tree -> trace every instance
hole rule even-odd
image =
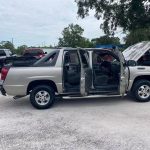
[[[0,46],[1,48],[10,49],[11,51],[15,51],[13,50],[15,49],[13,44],[9,41],[2,41],[0,42]]]
[[[119,45],[120,43],[120,39],[117,37],[112,37],[105,35],[99,38],[92,39],[92,41],[94,45],[101,44],[110,44]]]
[[[129,46],[142,41],[150,41],[150,28],[146,28],[148,29],[139,29],[132,31],[128,34],[127,35],[125,39],[126,45]]]
[[[80,47],[85,48],[90,48],[94,47],[93,41],[92,43],[89,39],[85,38],[82,38],[84,39],[81,41],[81,43]]]
[[[78,10],[78,14],[81,18],[85,18],[89,13],[90,10],[95,10],[95,16],[98,20],[101,18],[104,20],[102,24],[101,23],[101,27],[107,35],[114,35],[114,31],[118,28],[116,27],[120,27],[124,30],[122,31],[132,31],[136,29],[142,28],[146,28],[150,26],[150,5],[149,0],[103,0],[75,0],[76,4],[77,2]]]
[[[61,47],[74,47],[72,48],[79,47],[89,47],[91,46],[91,42],[87,39],[82,36],[84,31],[84,29],[83,29],[78,25],[70,24],[68,27],[64,28],[63,32],[62,30],[62,38],[59,38],[58,46]]]
[[[22,55],[25,49],[27,49],[27,46],[26,45],[22,45],[18,47],[15,51],[17,54]]]

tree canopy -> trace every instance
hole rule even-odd
[[[126,45],[129,46],[142,41],[150,41],[150,28],[146,28],[148,29],[139,29],[132,31],[128,34],[127,35],[125,39]]]
[[[0,48],[10,49],[10,50],[14,51],[14,45],[9,41],[1,41],[0,44]]]
[[[19,45],[15,51],[17,54],[22,55],[24,51],[24,50],[28,48],[26,45],[21,45],[20,47]]]
[[[103,0],[75,0],[76,4],[77,2],[78,10],[78,14],[81,18],[85,18],[88,14],[89,15],[90,10],[95,10],[95,16],[98,20],[101,18],[104,20],[102,24],[101,23],[101,27],[107,35],[111,34],[112,36],[114,33],[114,31],[118,28],[116,27],[120,27],[124,30],[122,31],[132,31],[141,28],[146,28],[150,26],[150,4],[149,0]]]
[[[92,41],[94,45],[101,44],[110,44],[119,45],[120,43],[120,39],[117,37],[112,37],[105,35],[103,36],[102,36],[99,38],[92,39]]]
[[[68,27],[64,28],[63,32],[62,30],[62,36],[63,37],[59,38],[58,46],[61,47],[74,47],[72,48],[79,47],[91,47],[91,43],[87,38],[83,37],[83,35],[84,29],[83,29],[78,25],[70,24]]]

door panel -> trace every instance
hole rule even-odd
[[[126,75],[126,73],[125,69],[126,69],[124,56],[123,55],[120,51],[116,49],[116,51],[120,60],[120,68],[121,66],[120,72],[121,70],[120,75],[120,95],[122,95],[123,96],[126,92],[127,84],[128,80],[127,82],[128,79]]]
[[[81,63],[81,78],[80,91],[81,95],[86,96],[84,95],[88,95],[88,93],[92,85],[92,69],[90,67],[89,63],[89,59],[88,52],[87,52],[83,50],[79,50],[79,54]]]
[[[87,92],[88,93],[92,85],[92,70],[89,68],[85,68],[85,92]]]

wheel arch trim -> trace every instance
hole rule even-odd
[[[57,85],[54,81],[50,80],[35,80],[33,81],[32,81],[28,84],[26,94],[27,92],[27,96],[30,92],[31,90],[32,92],[32,89],[38,85],[46,85],[52,87],[56,93],[58,93],[58,89]]]

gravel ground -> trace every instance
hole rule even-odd
[[[19,150],[17,149],[26,150],[58,150],[62,149],[67,150],[96,150],[100,149],[105,150],[150,150],[150,103],[137,103],[128,98],[111,98],[89,99],[77,99],[57,100],[57,101],[53,108],[46,110],[37,110],[32,107],[29,102],[28,98],[23,98],[18,100],[14,100],[10,97],[6,97],[0,96],[0,149],[5,150]]]

